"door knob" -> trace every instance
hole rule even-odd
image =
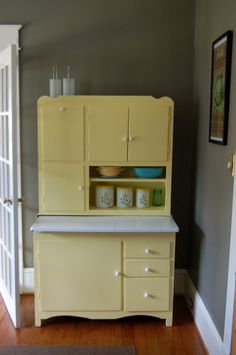
[[[231,175],[234,176],[235,174],[235,168],[236,154],[234,154],[230,160],[229,160],[227,164],[227,168],[231,170]]]
[[[4,204],[12,204],[12,199],[7,197],[5,197],[3,201]]]

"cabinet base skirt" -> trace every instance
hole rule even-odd
[[[43,311],[40,313],[36,312],[35,317],[35,326],[39,328],[42,324],[42,321],[52,317],[61,316],[71,316],[97,320],[114,319],[133,316],[149,316],[158,318],[166,320],[166,326],[172,326],[173,320],[173,312],[169,311],[170,312],[159,312],[161,311],[153,312],[134,312],[114,311],[110,312],[96,311],[91,312],[87,311],[80,311],[76,312],[74,311],[70,312],[66,311],[67,312],[59,311],[61,312],[54,311],[56,312],[48,311]]]

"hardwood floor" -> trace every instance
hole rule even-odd
[[[47,320],[42,327],[38,328],[34,327],[34,297],[31,295],[25,295],[21,297],[21,329],[14,328],[0,296],[0,344],[22,344],[67,345],[80,345],[111,346],[134,345],[136,349],[136,355],[206,355],[207,352],[196,327],[187,308],[183,297],[179,296],[175,297],[174,306],[174,323],[172,327],[166,327],[164,321],[155,318],[147,317],[131,317],[115,320],[109,320],[101,321],[67,317],[60,317]]]

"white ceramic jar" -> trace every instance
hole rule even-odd
[[[117,187],[117,207],[120,208],[131,208],[133,205],[133,188],[131,187]]]
[[[97,208],[110,208],[114,206],[114,186],[104,186],[100,185],[102,186],[96,186],[95,199],[95,204]]]
[[[139,208],[145,208],[149,207],[150,203],[150,193],[149,189],[137,189],[136,192],[136,207]]]

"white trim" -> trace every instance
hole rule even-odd
[[[234,175],[233,199],[232,204],[231,233],[229,255],[228,277],[227,286],[226,308],[225,315],[224,338],[223,337],[224,344],[225,350],[226,348],[228,355],[230,352],[232,337],[233,315],[235,287],[236,260],[235,256],[236,244],[236,175]],[[235,154],[234,157],[235,160]]]
[[[22,27],[22,25],[0,25],[0,51],[1,51],[7,47],[8,45],[15,44],[19,47],[19,31]]]
[[[207,349],[210,355],[230,355],[224,350],[224,345],[220,336],[205,305],[195,287],[190,277],[187,272],[186,276],[187,280],[186,281],[186,288],[185,295],[186,301],[192,314],[197,327],[201,335]]]
[[[24,268],[24,275],[23,282],[24,280],[23,289],[23,293],[34,293],[34,268]]]
[[[16,44],[19,51],[19,31],[22,27],[22,25],[0,25],[0,53],[4,49],[11,45]],[[16,65],[17,65],[16,69],[17,73],[16,88],[16,101],[17,105],[16,109],[17,121],[17,143],[18,147],[17,158],[17,163],[18,183],[17,181],[18,198],[21,197],[21,169],[20,146],[20,114],[19,91],[19,57],[17,54]],[[22,207],[20,202],[18,205],[18,233],[19,253],[18,258],[19,256],[19,279],[20,293],[22,293],[24,288],[23,283],[24,272],[23,269],[23,246],[22,223]]]

